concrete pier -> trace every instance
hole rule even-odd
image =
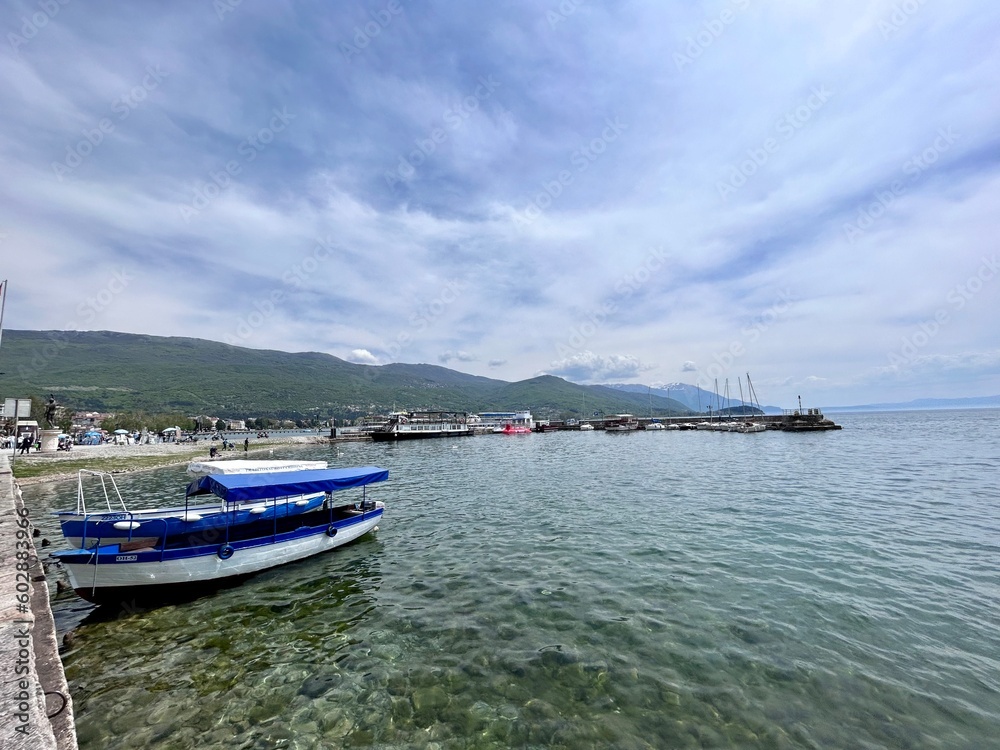
[[[11,472],[9,456],[3,453],[0,457],[0,748],[12,750],[77,750],[72,701],[60,658],[45,574],[32,538],[33,526]]]

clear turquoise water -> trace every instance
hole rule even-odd
[[[70,593],[53,597],[60,628],[75,629],[75,643],[63,656],[74,697],[81,748],[507,748],[995,748],[1000,730],[1000,410],[836,415],[844,431],[812,434],[671,432],[625,434],[581,433],[483,437],[392,445],[352,444],[289,449],[278,457],[319,457],[339,466],[378,464],[390,469],[390,481],[374,493],[388,505],[379,533],[347,548],[260,575],[243,585],[186,604],[145,611],[118,609],[97,615]],[[178,499],[186,477],[180,469],[123,476],[123,493],[155,504]],[[73,485],[26,487],[26,500],[37,521],[46,509],[73,506]]]

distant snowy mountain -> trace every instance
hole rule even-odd
[[[717,395],[693,385],[682,383],[671,383],[656,387],[639,384],[604,384],[604,387],[632,393],[645,393],[650,392],[655,396],[673,399],[698,412],[707,412],[710,407],[714,410],[720,407],[738,407],[742,403],[748,406],[757,406],[749,402],[749,394],[744,393],[744,402],[740,400],[738,390],[735,396],[730,391],[730,397],[727,403],[723,394]],[[782,414],[782,408],[773,406],[761,405],[760,409],[769,414]]]
[[[823,412],[878,411],[917,410],[938,409],[987,408],[1000,408],[1000,395],[992,396],[961,398],[923,398],[905,402],[877,403],[851,406],[825,407]]]
[[[892,411],[938,409],[985,408],[1000,408],[1000,395],[965,398],[924,398],[903,402],[888,402],[843,406],[823,406],[823,413],[869,411]],[[718,407],[717,396],[713,393],[689,384],[679,383],[671,383],[660,387],[652,387],[640,384],[605,384],[603,387],[631,393],[645,393],[650,392],[655,396],[668,397],[684,404],[694,411],[706,412],[710,405],[714,411]],[[783,408],[778,406],[761,405],[761,409],[767,414],[782,414]],[[740,406],[739,391],[735,396],[730,392],[729,406]],[[727,407],[723,396],[719,396],[722,400],[722,408]],[[749,395],[744,393],[745,401]]]

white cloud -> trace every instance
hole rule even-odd
[[[642,364],[638,358],[630,355],[599,355],[589,351],[584,351],[552,363],[545,373],[559,376],[576,381],[591,381],[626,380],[634,378],[650,368]]]
[[[364,349],[355,349],[351,351],[351,355],[349,361],[358,364],[375,365],[379,364],[378,359],[370,352]]]

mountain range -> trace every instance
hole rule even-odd
[[[891,411],[946,409],[981,408],[1000,408],[1000,395],[993,396],[957,398],[924,398],[903,402],[876,403],[850,406],[826,407],[823,412]]]
[[[679,382],[656,387],[637,384],[578,385],[549,374],[512,383],[425,364],[360,365],[317,352],[295,353],[253,349],[194,338],[164,337],[103,331],[36,331],[6,330],[0,342],[0,398],[54,397],[61,405],[77,411],[174,413],[232,418],[259,417],[320,421],[400,410],[452,410],[473,412],[529,409],[541,419],[577,418],[626,412],[642,416],[666,417],[720,411],[719,405],[739,408],[739,399],[722,400],[700,387]],[[1000,407],[1000,396],[969,398],[932,399],[824,408],[829,412],[947,408]],[[781,407],[762,406],[764,413],[781,413]]]
[[[578,385],[553,376],[542,376],[512,383],[463,373],[429,364],[359,365],[323,353],[290,353],[246,348],[194,338],[164,337],[103,331],[11,331],[4,332],[0,354],[0,397],[15,398],[54,396],[59,404],[76,411],[175,413],[233,418],[261,417],[319,421],[404,410],[504,411],[529,408],[537,418],[576,418],[624,412],[660,416],[690,414],[691,410],[679,400],[603,387]]]

